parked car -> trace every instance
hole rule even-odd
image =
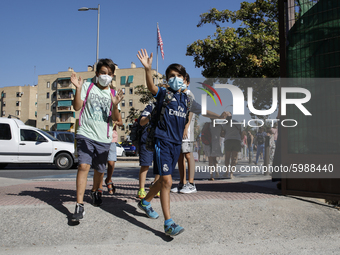
[[[125,150],[126,155],[129,156],[136,156],[138,155],[136,146],[133,145],[131,141],[125,141],[121,143],[121,145]]]
[[[4,168],[10,163],[49,163],[54,164],[59,169],[68,169],[72,167],[74,163],[78,162],[74,155],[74,145],[70,143],[62,142],[57,139],[46,132],[34,127],[26,125],[20,120],[8,118],[0,118],[0,168]]]
[[[116,147],[117,157],[125,157],[126,155],[125,149],[118,143],[116,141]]]
[[[75,138],[75,134],[71,132],[61,131],[47,131],[47,133],[48,133],[59,140],[60,141],[68,142],[73,143],[74,143]]]

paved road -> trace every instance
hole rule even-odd
[[[51,175],[21,179],[0,177],[0,213],[1,223],[0,254],[96,254],[100,253],[129,254],[297,254],[339,254],[339,243],[340,233],[339,220],[340,212],[319,200],[281,196],[270,178],[259,173],[247,174],[237,174],[234,179],[221,179],[217,181],[206,180],[207,173],[199,173],[196,183],[199,191],[193,195],[171,194],[171,210],[173,219],[185,228],[185,232],[176,238],[166,237],[163,232],[163,216],[156,220],[148,219],[136,206],[137,201],[135,197],[138,187],[138,181],[135,177],[139,167],[128,161],[118,172],[118,162],[116,180],[117,192],[114,196],[104,195],[101,208],[90,206],[88,195],[85,199],[86,218],[78,225],[72,225],[69,219],[74,209],[75,193],[74,173]],[[152,203],[155,210],[161,215],[160,199],[154,199]],[[87,191],[91,188],[92,181],[88,181]]]

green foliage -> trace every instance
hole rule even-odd
[[[155,100],[153,96],[149,90],[148,90],[146,86],[142,85],[137,85],[139,86],[135,86],[134,91],[135,89],[135,94],[140,96],[139,102],[140,102],[144,104],[148,104],[150,102]]]
[[[235,11],[225,10],[219,11],[214,8],[208,12],[200,15],[201,19],[197,26],[199,27],[205,24],[210,23],[216,25],[216,31],[213,36],[209,36],[204,39],[200,39],[188,46],[186,55],[193,56],[196,67],[203,67],[202,75],[207,78],[217,78],[216,82],[222,78],[254,78],[279,77],[279,41],[278,18],[278,0],[256,0],[254,3],[242,2],[239,10]],[[271,105],[271,86],[263,88],[260,84],[244,84],[235,82],[235,85],[239,87],[246,93],[249,86],[253,87],[254,91],[254,107],[257,109],[269,109]],[[220,23],[227,23],[225,22],[240,23],[239,28],[221,27]]]

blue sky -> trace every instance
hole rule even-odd
[[[100,31],[99,58],[110,58],[118,64],[119,68],[129,68],[132,61],[136,63],[138,68],[142,66],[136,56],[139,48],[145,48],[150,52],[156,52],[156,24],[159,23],[160,30],[164,45],[165,58],[164,62],[159,55],[159,72],[164,73],[167,66],[172,63],[176,62],[185,66],[191,77],[201,77],[201,69],[196,68],[192,57],[185,55],[187,46],[197,40],[205,38],[215,32],[215,25],[207,24],[200,28],[196,26],[199,21],[199,15],[213,8],[235,10],[239,9],[241,0],[227,1],[223,0],[209,1],[153,1],[117,1],[103,0],[99,1],[81,0],[60,0],[56,1],[36,0],[32,1],[20,0],[12,0],[10,1],[3,1],[0,9],[1,43],[0,41],[1,57],[0,69],[2,75],[0,87],[30,85],[38,83],[38,75],[51,74],[66,70],[71,67],[77,72],[86,71],[88,65],[94,65],[96,57],[97,11],[78,12],[78,8],[85,7],[97,7],[100,3]],[[156,68],[156,59],[152,68]],[[233,26],[231,23],[223,26]]]

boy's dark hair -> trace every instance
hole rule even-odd
[[[166,79],[168,82],[169,78],[169,72],[172,70],[176,71],[182,75],[184,77],[186,77],[186,71],[185,67],[182,66],[182,65],[175,63],[170,65],[169,65],[167,69],[166,70]]]
[[[190,77],[188,73],[186,73],[186,76],[185,76],[187,84],[191,83],[190,82]]]
[[[104,66],[110,68],[113,74],[114,74],[115,70],[115,64],[111,59],[107,59],[108,58],[104,59],[99,59],[99,60],[96,67],[96,72],[100,72],[99,71],[103,65]]]

